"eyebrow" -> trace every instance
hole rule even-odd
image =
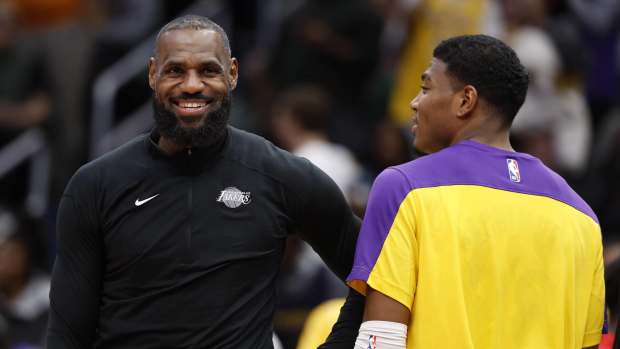
[[[182,59],[176,59],[172,58],[167,60],[162,63],[162,66],[168,66],[173,65],[184,66],[186,62]],[[215,59],[211,58],[199,63],[200,66],[217,66],[223,68],[224,66],[222,63]]]
[[[429,74],[425,72],[420,76],[422,77],[420,77],[422,81],[430,81],[431,79]]]

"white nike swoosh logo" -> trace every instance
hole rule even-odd
[[[135,206],[140,206],[149,201],[153,199],[159,195],[160,194],[157,194],[153,196],[145,199],[144,200],[136,199],[135,204]]]

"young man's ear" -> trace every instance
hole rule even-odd
[[[231,59],[229,73],[229,79],[230,89],[233,90],[235,89],[237,84],[238,78],[238,61],[236,58],[232,57]]]
[[[459,104],[457,108],[457,114],[459,118],[465,118],[470,115],[473,110],[476,106],[478,101],[478,93],[475,87],[470,85],[466,85],[461,92],[458,100]]]
[[[157,72],[157,65],[155,57],[150,57],[148,64],[148,75],[149,85],[152,90],[155,90],[155,84]]]

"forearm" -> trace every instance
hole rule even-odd
[[[407,341],[407,331],[410,315],[409,309],[402,304],[391,298],[383,294],[368,287],[366,296],[363,320],[356,341],[355,348],[367,349],[372,343],[372,348],[383,349],[405,349]]]
[[[361,325],[357,339],[355,343],[355,349],[366,349],[370,347],[378,349],[406,349],[407,343],[407,326],[401,323],[385,321],[365,321]]]

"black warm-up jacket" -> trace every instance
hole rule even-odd
[[[229,127],[221,141],[207,149],[191,149],[173,156],[166,155],[157,146],[158,135],[154,132],[143,135],[79,169],[68,185],[60,203],[57,226],[58,252],[54,267],[50,294],[51,311],[47,340],[47,349],[74,348],[213,348],[272,348],[272,321],[276,300],[276,282],[287,236],[295,233],[310,244],[337,275],[344,279],[351,268],[360,221],[352,213],[334,182],[308,161],[281,150],[258,136]],[[351,295],[325,349],[351,347],[361,319],[363,300],[357,295]]]

